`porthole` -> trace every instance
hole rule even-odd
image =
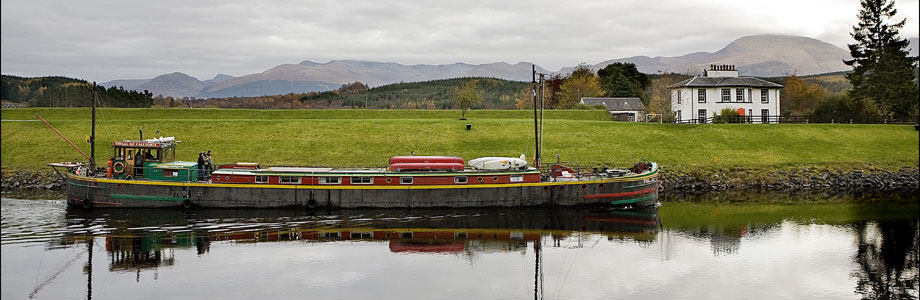
[[[493,177],[493,182],[497,182],[498,181],[498,177],[496,176]]]
[[[483,180],[484,179],[480,176],[481,177],[477,177],[477,181],[481,183]]]
[[[229,176],[225,176],[224,178],[225,180],[229,180]]]
[[[387,179],[386,177],[386,182],[389,183],[393,182],[392,181],[392,179],[388,177]]]

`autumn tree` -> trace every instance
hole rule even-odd
[[[572,108],[584,97],[599,97],[604,95],[604,91],[601,87],[597,76],[592,72],[588,66],[584,64],[580,64],[573,72],[569,78],[564,81],[560,87],[560,98],[557,108]]]
[[[520,109],[529,109],[533,107],[533,93],[532,86],[528,88],[524,89],[515,94],[515,108]]]
[[[648,112],[652,114],[659,114],[662,122],[673,122],[675,118],[672,106],[669,86],[677,83],[685,79],[688,77],[677,74],[666,73],[656,78],[651,80],[651,84],[646,92],[646,94],[649,99],[648,108]]]
[[[453,89],[453,93],[455,101],[461,110],[461,119],[465,119],[465,114],[470,107],[480,104],[483,100],[481,91],[478,86],[478,80],[469,80],[461,85]]]
[[[860,0],[861,8],[858,15],[859,21],[851,34],[856,43],[848,45],[852,60],[843,60],[846,64],[853,67],[853,72],[847,75],[852,87],[849,94],[854,101],[870,100],[876,103],[882,112],[896,116],[906,116],[918,114],[918,90],[913,72],[917,65],[916,59],[908,56],[908,41],[898,36],[898,30],[904,26],[906,18],[896,23],[886,22],[896,14],[893,0]]]
[[[550,109],[557,108],[559,103],[562,96],[561,90],[561,86],[567,78],[560,74],[554,74],[544,79],[544,89],[545,107]]]
[[[812,115],[816,107],[827,97],[828,93],[827,89],[821,87],[816,79],[811,80],[810,82],[794,75],[783,78],[783,88],[781,91],[781,115],[788,115],[801,116]]]

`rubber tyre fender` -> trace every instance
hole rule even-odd
[[[187,209],[192,207],[192,202],[189,200],[187,199],[182,202],[182,207]]]
[[[306,206],[309,208],[316,208],[318,204],[316,200],[311,198],[306,202]]]

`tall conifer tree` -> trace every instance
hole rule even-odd
[[[846,76],[853,87],[849,94],[856,103],[864,103],[870,101],[877,105],[883,113],[898,116],[916,115],[918,111],[918,87],[913,71],[918,60],[907,55],[908,40],[898,37],[898,30],[904,26],[906,19],[892,24],[885,22],[898,12],[894,8],[894,0],[861,0],[861,8],[858,15],[860,21],[853,29],[851,35],[857,43],[848,45],[852,59],[843,61],[848,65],[853,67],[854,71]]]

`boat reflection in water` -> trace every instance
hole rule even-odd
[[[163,209],[95,210],[69,209],[67,213],[68,233],[60,241],[63,245],[85,240],[91,253],[93,239],[104,236],[105,248],[109,258],[109,272],[136,272],[139,281],[141,271],[177,264],[174,254],[175,249],[195,248],[199,255],[207,255],[214,242],[249,243],[282,242],[286,241],[325,242],[359,241],[388,243],[389,252],[398,253],[475,255],[481,253],[524,251],[531,244],[537,256],[535,277],[539,279],[541,240],[552,239],[555,246],[559,241],[581,234],[601,235],[610,240],[622,240],[651,243],[656,240],[660,223],[656,208],[628,211],[582,208],[578,209],[410,210],[355,210],[316,212],[284,210],[230,210],[224,209],[187,211]],[[91,291],[91,271],[88,275],[88,292]]]

